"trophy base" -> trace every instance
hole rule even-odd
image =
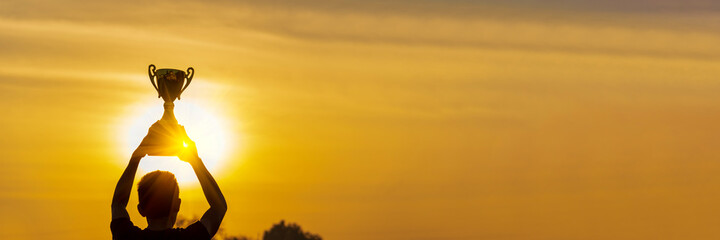
[[[143,140],[140,145],[140,148],[143,148],[142,151],[151,156],[176,156],[183,150],[184,146],[183,140],[185,136],[182,131],[181,125],[167,121],[159,120],[152,125],[149,129],[148,134]]]

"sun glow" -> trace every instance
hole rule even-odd
[[[230,126],[224,122],[222,117],[217,112],[210,108],[211,104],[185,99],[174,101],[175,105],[174,112],[179,124],[184,126],[188,135],[196,144],[199,154],[206,166],[214,175],[221,174],[221,169],[231,153],[227,147],[233,145],[234,140],[229,133],[231,132]],[[130,107],[128,117],[122,124],[120,138],[123,154],[129,156],[140,143],[151,125],[161,118],[164,111],[162,101],[153,100],[136,104]],[[169,171],[175,174],[178,181],[181,185],[197,185],[197,180],[191,166],[175,157],[146,156],[140,163],[138,174],[140,176],[155,170],[162,170]],[[183,146],[188,147],[184,141]]]

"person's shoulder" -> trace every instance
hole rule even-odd
[[[134,225],[129,218],[125,217],[119,217],[121,218],[112,219],[111,224],[111,229],[115,227],[138,227],[134,226]]]
[[[211,238],[205,227],[200,221],[197,221],[185,228],[178,229],[180,233],[181,237],[181,239],[191,239],[210,240]]]
[[[110,225],[112,236],[113,234],[113,239],[126,239],[135,236],[141,232],[141,229],[133,224],[129,218],[123,217],[121,218],[117,218],[112,220]]]

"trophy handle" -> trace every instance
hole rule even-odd
[[[148,70],[148,75],[149,73],[150,80],[152,84],[158,93],[159,94],[158,97],[160,97],[160,92],[155,82],[155,73],[156,67],[154,64],[150,64]]]
[[[179,95],[178,93],[178,99],[180,99],[180,94],[188,87],[191,82],[192,79],[194,75],[194,69],[191,67],[190,66],[187,70],[186,78],[187,80],[184,87],[181,90]]]

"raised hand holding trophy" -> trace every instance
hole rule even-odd
[[[175,156],[181,151],[184,146],[185,133],[183,128],[178,122],[174,115],[174,105],[173,101],[180,98],[181,93],[188,87],[194,75],[194,69],[191,67],[187,69],[187,72],[175,69],[156,69],[155,65],[150,64],[148,72],[152,84],[158,92],[158,97],[164,99],[164,112],[162,117],[149,128],[148,134],[141,143],[140,146],[146,154],[153,156]]]

